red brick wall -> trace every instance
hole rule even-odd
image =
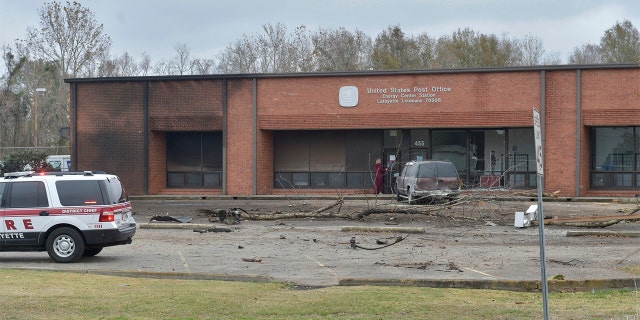
[[[161,194],[165,192],[167,179],[166,170],[166,133],[162,131],[151,131],[149,135],[149,194]]]
[[[625,69],[623,70],[592,70],[582,71],[582,97],[583,125],[588,126],[635,126],[640,125],[640,69]]]
[[[575,195],[576,166],[576,136],[577,90],[576,83],[577,75],[576,71],[559,71],[555,72],[547,72],[546,85],[546,113],[541,115],[544,119],[546,127],[545,136],[545,152],[544,167],[545,189],[551,192],[560,191],[559,195],[566,196]]]
[[[254,127],[253,120],[253,81],[249,79],[228,80],[227,139],[227,177],[227,194],[232,195],[248,195],[253,194],[254,179],[253,172]]]
[[[149,83],[149,120],[150,130],[167,131],[222,131],[222,82],[218,80],[186,80],[184,81],[155,81]]]
[[[582,71],[581,87],[582,91],[582,131],[583,137],[581,145],[582,149],[581,156],[582,161],[580,196],[634,196],[638,195],[638,190],[588,190],[589,182],[590,155],[589,144],[589,127],[596,126],[640,126],[640,69],[624,69],[622,70],[590,70]]]
[[[179,131],[222,131],[223,126],[222,122],[223,116],[222,80],[187,80],[185,81],[154,81],[149,83],[149,194],[220,194],[221,190],[202,189],[166,188],[166,132]]]
[[[257,194],[272,194],[274,182],[273,173],[274,169],[273,144],[273,132],[265,130],[258,130],[257,149]]]
[[[356,124],[362,128],[435,128],[460,127],[485,127],[508,126],[515,127],[532,126],[532,107],[540,105],[540,72],[508,72],[504,73],[483,73],[401,76],[397,75],[349,77],[281,78],[261,80],[258,87],[259,107],[259,129],[294,129],[298,128],[317,129],[351,128]],[[436,94],[443,102],[427,104],[381,104],[376,102],[382,95],[366,93],[368,88],[385,88],[396,87],[401,88],[430,87],[434,86],[449,87],[451,92]],[[338,94],[340,87],[348,85],[359,87],[359,104],[352,108],[339,107]]]
[[[229,78],[227,87],[226,190],[228,195],[251,195],[254,188],[254,142],[256,148],[257,172],[256,190],[259,195],[292,191],[273,190],[273,130],[401,128],[469,128],[532,127],[532,107],[540,108],[542,70],[505,72],[479,72],[413,75],[379,75],[280,77],[257,79],[257,130],[254,126],[253,78]],[[78,83],[78,99],[77,142],[78,169],[100,169],[119,174],[131,194],[144,194],[143,81],[119,82]],[[164,80],[151,78],[148,82],[149,158],[149,194],[220,194],[221,190],[166,189],[166,131],[221,131],[223,127],[223,79]],[[588,126],[640,125],[640,68],[581,70],[581,147],[580,195],[603,194],[619,195],[625,192],[597,192],[589,190],[589,155]],[[547,192],[559,190],[561,196],[575,196],[577,123],[577,70],[546,70],[546,113],[542,114],[546,125],[545,183]],[[377,88],[423,88],[442,87],[451,88],[451,92],[437,92],[436,97],[442,100],[437,103],[379,103],[382,94],[367,92]],[[359,90],[359,104],[349,109],[339,106],[338,93],[341,86],[356,86]],[[313,193],[332,192],[337,190],[313,190]],[[341,190],[348,194],[359,191]]]
[[[79,147],[75,150],[78,163],[72,164],[76,170],[101,170],[119,175],[129,194],[143,194],[144,166],[143,133],[143,87],[141,82],[114,82],[110,83],[81,83],[77,85],[77,94],[78,116],[76,124],[77,136],[72,137]]]

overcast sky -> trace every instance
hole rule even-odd
[[[262,25],[281,23],[291,32],[302,24],[313,32],[319,28],[332,29],[343,27],[351,31],[360,30],[374,38],[389,26],[398,25],[408,35],[428,34],[433,37],[451,34],[459,28],[469,27],[476,32],[522,38],[528,34],[538,37],[543,41],[546,52],[557,52],[564,63],[574,48],[587,43],[598,44],[604,32],[619,21],[630,20],[636,29],[640,29],[640,3],[636,0],[546,0],[530,1],[508,0],[349,0],[184,0],[178,1],[156,0],[77,0],[81,5],[90,9],[98,22],[104,24],[104,32],[112,38],[111,56],[119,56],[126,51],[138,60],[142,52],[148,53],[153,62],[171,59],[175,54],[175,45],[184,44],[190,49],[192,58],[214,58],[225,47],[246,35],[262,34]],[[13,44],[15,39],[24,39],[28,26],[39,27],[38,11],[47,0],[0,0],[0,45]]]

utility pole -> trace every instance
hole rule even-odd
[[[35,133],[34,144],[35,148],[37,151],[39,145],[38,136],[38,113],[39,115],[38,106],[38,93],[42,93],[46,92],[46,88],[37,88],[35,89],[34,100],[34,135]]]

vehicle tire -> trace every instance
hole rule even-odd
[[[400,194],[399,190],[396,190],[396,201],[400,201],[402,200],[402,196]]]
[[[64,263],[77,262],[82,256],[85,250],[84,240],[79,232],[74,229],[67,227],[60,227],[51,232],[46,241],[46,248],[49,255],[55,262]]]
[[[103,249],[103,247],[98,247],[100,248],[85,248],[85,250],[82,256],[85,257],[92,257],[100,253]]]

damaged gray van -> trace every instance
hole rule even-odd
[[[420,200],[428,201],[441,200],[450,200],[455,198],[459,195],[462,184],[455,166],[451,161],[411,161],[406,163],[402,172],[396,179],[396,195],[398,202],[406,198],[409,204],[413,204]]]

